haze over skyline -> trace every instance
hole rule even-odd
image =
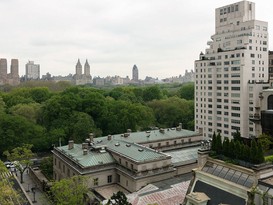
[[[139,70],[139,78],[143,79],[148,76],[163,78],[184,74],[186,69],[190,70],[194,68],[194,60],[198,59],[199,53],[207,47],[206,43],[214,32],[215,22],[215,8],[238,2],[229,0],[186,1],[176,0],[167,1],[163,0],[141,0],[137,1],[129,0],[83,0],[79,1],[73,0],[44,1],[26,0],[0,0],[0,11],[2,15],[1,19],[0,58],[7,58],[9,67],[11,58],[19,59],[20,75],[25,75],[25,64],[30,60],[41,65],[41,74],[49,72],[53,75],[66,75],[75,73],[75,66],[79,57],[83,65],[87,58],[91,67],[91,75],[103,77],[116,75],[132,77],[132,68],[135,63]],[[272,10],[273,2],[269,0],[256,0],[256,19],[269,22],[269,50],[272,50],[273,43],[270,39],[273,27],[273,14]]]

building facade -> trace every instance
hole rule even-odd
[[[25,80],[39,80],[40,78],[40,65],[38,64],[34,64],[34,61],[29,61],[26,65],[25,67],[26,71],[25,76]]]
[[[236,130],[240,131],[242,136],[248,138],[256,132],[254,123],[249,120],[250,109],[255,108],[256,98],[254,99],[262,89],[261,83],[268,82],[268,26],[267,22],[255,20],[255,4],[248,1],[242,1],[237,3],[232,4],[216,9],[215,14],[215,34],[211,36],[211,40],[207,42],[208,46],[205,52],[200,54],[199,59],[195,61],[195,120],[196,130],[202,128],[205,137],[211,137],[214,131],[219,132],[225,137],[231,137]],[[249,88],[253,90],[256,93],[250,94]],[[252,88],[248,85],[252,83]]]
[[[273,84],[273,51],[269,51],[268,54],[268,59],[269,57],[268,61],[269,60],[268,65],[269,69],[268,67],[269,77],[269,81],[271,85],[272,88]]]
[[[0,85],[4,85],[7,84],[12,85],[14,86],[19,84],[20,83],[19,76],[19,64],[18,59],[11,59],[10,73],[7,73],[8,69],[7,70],[8,65],[7,63],[7,59],[0,59]]]

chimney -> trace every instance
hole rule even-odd
[[[87,155],[88,151],[88,149],[83,149],[83,155]]]
[[[71,139],[68,143],[68,150],[70,150],[74,148],[74,141],[72,140]]]
[[[107,138],[108,140],[109,142],[112,138],[111,134],[110,136],[109,134]]]
[[[165,130],[162,128],[160,128],[159,132],[160,130],[160,133],[164,134]]]
[[[94,133],[90,133],[89,136],[90,142],[93,142],[94,135],[92,134]]]
[[[88,149],[88,143],[82,143],[82,149]]]
[[[130,134],[131,133],[124,133],[124,137],[128,137]]]
[[[183,126],[182,128],[182,123],[179,123],[179,126],[182,130]]]
[[[131,133],[133,131],[131,129],[127,129],[127,133]]]

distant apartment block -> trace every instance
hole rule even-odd
[[[86,61],[84,65],[84,74],[82,71],[82,66],[79,59],[78,60],[78,61],[76,65],[76,72],[74,76],[73,77],[75,86],[76,85],[80,85],[91,84],[92,82],[92,78],[90,72],[90,66],[87,60]]]
[[[175,77],[167,78],[163,80],[166,83],[181,83],[194,82],[195,78],[195,74],[192,69],[190,72],[187,70],[186,70],[184,75],[183,76],[181,75]]]
[[[25,80],[39,80],[40,78],[40,65],[38,64],[34,64],[34,61],[29,61],[26,65],[25,67],[26,71],[25,76]]]
[[[216,9],[215,16],[215,34],[211,35],[211,40],[207,42],[208,47],[205,52],[201,52],[199,59],[195,61],[195,122],[196,130],[203,128],[204,137],[211,137],[214,131],[221,133],[223,137],[227,137],[231,138],[233,132],[240,131],[242,136],[247,138],[258,135],[259,128],[248,118],[255,113],[259,97],[259,92],[268,87],[268,23],[263,21],[255,20],[255,3],[247,1],[242,1],[237,3],[232,4]]]
[[[14,85],[18,85],[20,83],[19,78],[19,64],[18,59],[13,59],[11,60],[10,73],[7,73],[7,59],[0,59],[0,85],[6,85],[4,84]]]

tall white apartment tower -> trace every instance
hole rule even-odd
[[[34,64],[34,61],[30,61],[26,64],[25,69],[26,73],[25,74],[25,80],[36,80],[40,79],[40,65],[38,64]]]
[[[207,42],[208,47],[205,52],[200,54],[199,59],[195,61],[195,127],[196,131],[202,130],[205,137],[211,137],[214,131],[220,132],[222,136],[231,138],[234,131],[239,130],[242,136],[247,138],[257,133],[255,125],[249,118],[251,114],[255,113],[255,109],[259,109],[257,106],[259,99],[259,93],[263,88],[263,84],[268,81],[268,26],[267,22],[255,20],[255,3],[247,1],[243,1],[232,4],[219,8],[215,9],[215,34],[211,36],[211,40]]]

